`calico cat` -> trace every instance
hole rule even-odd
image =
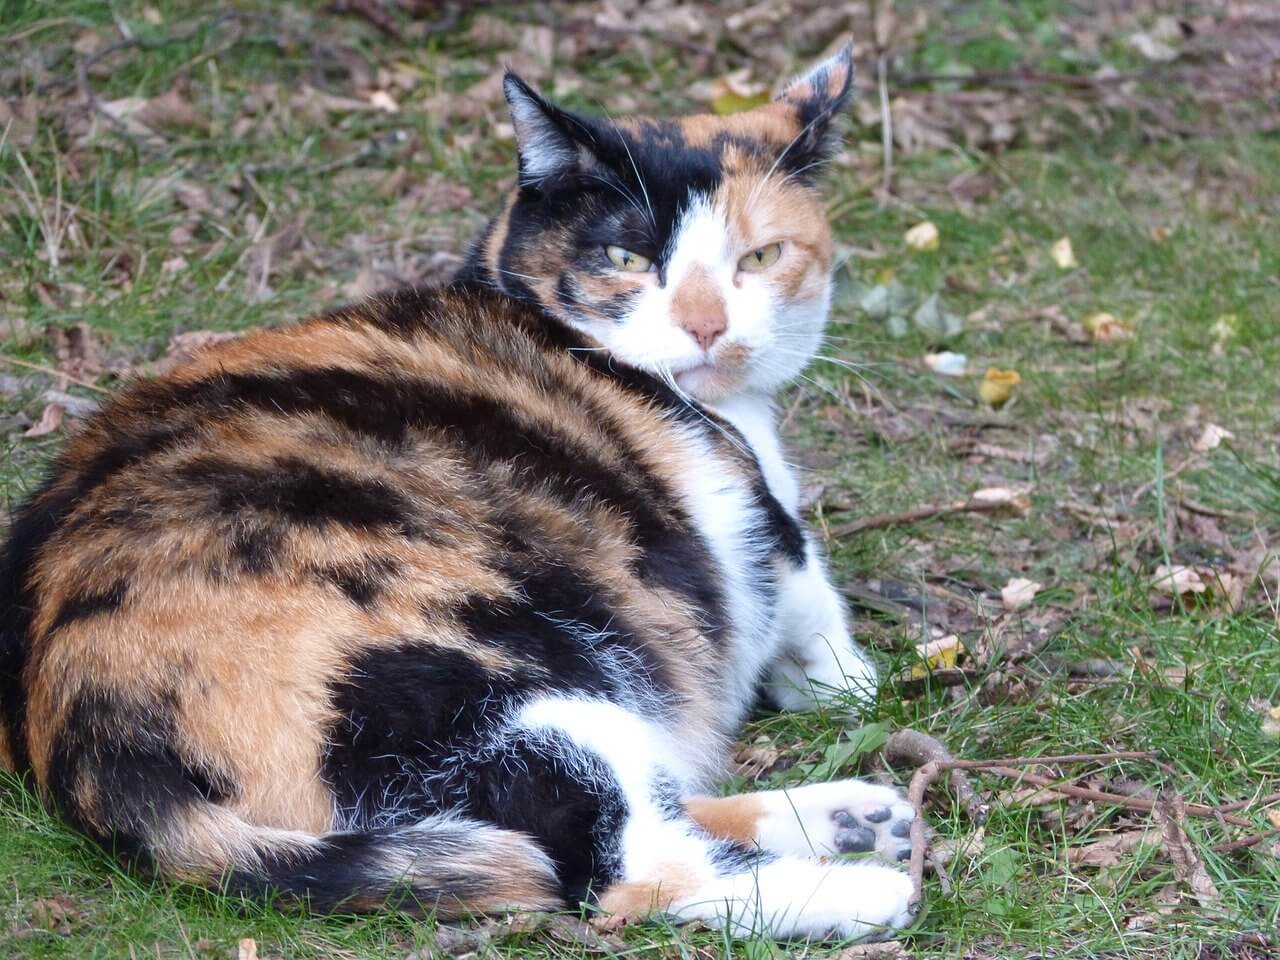
[[[594,119],[557,108],[512,74],[504,82],[518,144],[519,180],[449,287],[399,291],[317,318],[212,347],[172,373],[126,386],[68,442],[46,482],[16,514],[0,562],[0,762],[29,776],[68,821],[132,864],[241,896],[292,899],[317,910],[413,909],[447,917],[520,908],[587,908],[623,918],[660,914],[779,936],[868,936],[909,924],[911,883],[899,868],[913,811],[893,789],[854,780],[728,797],[706,796],[761,685],[781,708],[808,710],[836,695],[865,701],[875,694],[875,667],[854,644],[817,546],[798,520],[798,491],[776,435],[773,396],[817,351],[829,308],[832,241],[816,183],[854,71],[846,49],[755,110],[726,117]],[[873,851],[888,864],[831,857]]]

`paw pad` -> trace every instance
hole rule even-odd
[[[904,803],[896,803],[891,806],[881,805],[849,809],[838,809],[831,812],[831,819],[836,828],[834,836],[834,849],[838,854],[876,853],[883,859],[893,862],[908,860],[911,854],[910,829],[914,814],[912,808]]]

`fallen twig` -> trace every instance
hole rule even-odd
[[[33,370],[46,374],[52,377],[66,380],[84,388],[106,394],[112,393],[110,389],[102,387],[83,379],[75,377],[49,366],[35,363],[8,356],[0,356],[0,361],[15,366]]]
[[[913,891],[909,906],[912,912],[918,911],[923,895],[923,878],[927,847],[924,816],[924,799],[927,789],[948,763],[955,764],[955,759],[941,743],[932,737],[914,730],[904,729],[892,733],[883,750],[885,758],[892,764],[895,760],[913,763],[918,766],[908,788],[908,800],[915,812],[910,829],[911,850],[909,870]],[[958,801],[975,822],[982,823],[990,809],[977,793],[963,770],[953,769],[950,780]]]
[[[1150,813],[1155,807],[1154,801],[1058,782],[1054,779],[1000,765],[991,765],[977,768],[1059,793],[1064,796],[1080,799],[1113,804],[1137,811]],[[1186,804],[1185,809],[1186,815],[1205,818],[1221,818],[1231,824],[1247,827],[1254,825],[1248,820],[1225,813],[1218,808],[1197,804]]]
[[[829,535],[836,537],[856,534],[868,530],[903,525],[950,515],[965,513],[985,514],[1002,512],[1017,508],[1007,500],[971,498],[967,500],[943,505],[928,506],[906,511],[885,513],[862,517],[852,521],[832,526],[828,529]]]
[[[1248,848],[1274,838],[1280,838],[1280,829],[1274,829],[1261,833],[1250,835],[1212,846],[1210,850],[1217,854],[1225,854]]]

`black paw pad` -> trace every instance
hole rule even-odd
[[[858,820],[850,813],[846,810],[835,810],[830,817],[837,827],[845,829],[853,828],[859,826]]]
[[[842,853],[863,853],[873,851],[876,846],[876,833],[871,829],[864,826],[859,826],[849,829],[842,829],[837,833],[835,838],[837,849]]]
[[[892,826],[890,832],[894,837],[904,838],[909,836],[911,825],[909,821],[899,821]]]
[[[863,814],[863,819],[872,823],[881,823],[887,821],[891,815],[891,811],[889,807],[881,807]]]

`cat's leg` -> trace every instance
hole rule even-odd
[[[692,797],[684,804],[691,818],[714,837],[756,847],[773,854],[804,856],[824,856],[855,853],[873,853],[890,862],[909,859],[911,848],[909,834],[914,811],[897,789],[854,779],[811,784],[790,789],[755,792],[724,797]]]
[[[911,881],[899,870],[875,863],[819,863],[807,856],[768,853],[750,845],[712,837],[688,816],[681,797],[682,763],[659,726],[616,704],[557,695],[535,699],[521,708],[506,738],[506,760],[493,769],[503,778],[488,815],[502,818],[502,825],[534,835],[555,863],[565,896],[572,903],[583,899],[614,919],[638,919],[660,913],[678,920],[698,919],[738,935],[857,938],[886,935],[910,922]],[[486,781],[491,774],[483,773],[472,782]]]
[[[823,557],[811,540],[807,544],[804,564],[788,572],[781,583],[777,609],[777,622],[781,637],[781,653],[767,677],[767,692],[781,708],[789,710],[810,710],[834,698],[844,696],[859,704],[868,704],[874,700],[877,687],[877,671],[869,654],[852,640],[847,621],[844,601],[829,580]]]

